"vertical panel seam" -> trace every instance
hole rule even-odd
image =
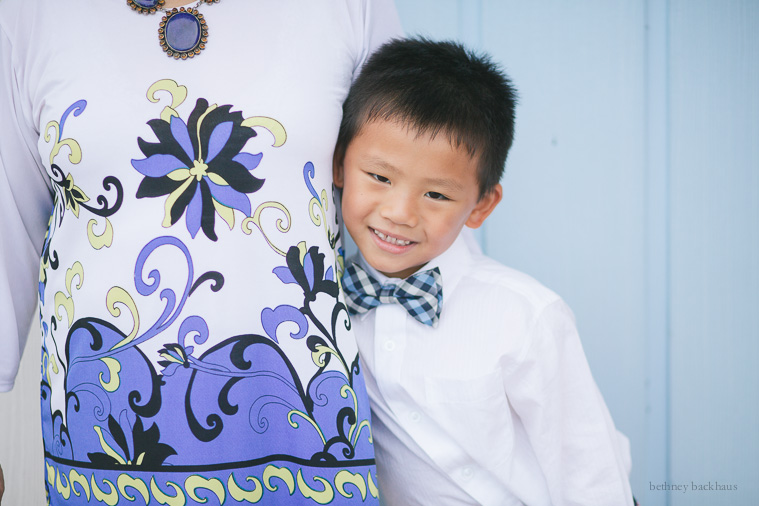
[[[665,466],[667,479],[672,481],[671,464],[671,432],[672,428],[671,407],[671,335],[671,210],[671,164],[670,141],[671,126],[670,103],[670,11],[670,0],[664,0],[664,8],[665,38],[664,42],[665,66],[664,84],[665,102],[665,139],[664,148],[665,174],[664,178],[665,204],[665,277],[664,281],[665,287],[665,320],[666,374],[666,411],[665,415],[666,423],[665,430],[667,446]],[[671,503],[667,495],[667,506]]]
[[[647,306],[646,365],[646,456],[645,467],[649,483],[660,484],[662,480],[671,484],[671,390],[670,357],[671,347],[670,274],[671,270],[670,203],[670,86],[669,64],[670,60],[669,0],[646,0],[646,65],[646,182],[646,294]],[[670,506],[670,495],[664,491],[654,495],[647,489],[645,504]]]

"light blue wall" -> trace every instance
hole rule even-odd
[[[677,479],[740,485],[733,504],[759,504],[759,351],[759,148],[759,2],[672,0],[670,10],[670,69],[671,271],[671,445],[672,477]],[[685,497],[673,497],[672,505],[716,504],[704,493],[695,502]]]
[[[479,236],[488,254],[532,275],[561,294],[573,307],[592,369],[618,427],[632,439],[634,492],[645,505],[759,505],[759,276],[759,2],[706,0],[539,1],[491,0],[395,0],[406,33],[455,39],[490,53],[505,68],[520,91],[515,144],[507,164],[504,200]],[[693,491],[693,483],[738,484],[738,491]],[[670,493],[649,489],[662,484],[687,483],[688,492]]]

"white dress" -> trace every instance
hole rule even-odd
[[[41,402],[47,488],[51,504],[312,504],[375,503],[377,494],[368,405],[356,347],[337,283],[343,266],[331,177],[331,158],[347,87],[370,51],[400,29],[391,0],[229,1],[199,7],[210,29],[207,49],[193,60],[175,61],[161,52],[157,32],[160,15],[146,16],[131,11],[123,0],[2,0],[0,10],[0,391],[12,388],[29,321],[36,306],[42,330]]]

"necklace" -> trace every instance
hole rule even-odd
[[[203,15],[197,9],[202,4],[217,3],[221,0],[199,0],[194,6],[169,9],[164,9],[165,0],[127,0],[127,4],[135,11],[144,14],[164,13],[158,28],[158,36],[160,45],[167,56],[184,60],[199,54],[206,46],[208,38],[208,28]]]

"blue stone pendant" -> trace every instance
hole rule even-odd
[[[191,58],[200,53],[205,47],[208,35],[207,25],[202,14],[198,13],[198,9],[181,7],[172,9],[163,16],[158,29],[160,45],[167,55],[176,59],[183,59]],[[146,2],[150,0],[133,0]]]
[[[165,0],[127,0],[127,4],[134,10],[141,13],[148,14],[152,14],[161,9],[165,2]]]

